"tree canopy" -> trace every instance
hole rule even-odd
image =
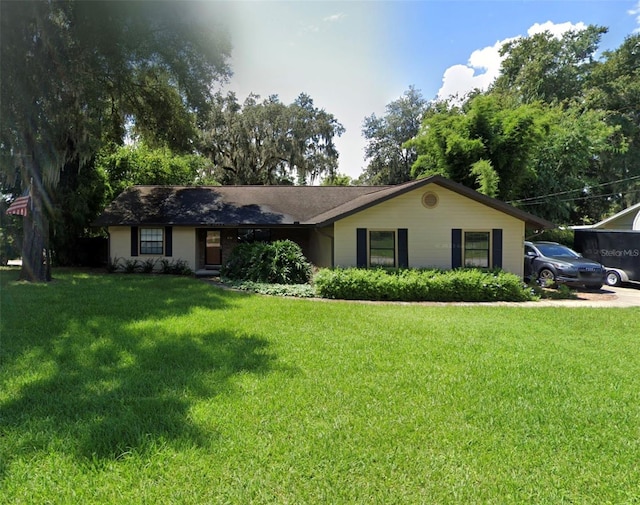
[[[411,180],[411,168],[417,157],[414,145],[405,143],[418,134],[422,120],[428,108],[428,104],[419,91],[414,87],[410,87],[401,97],[386,105],[385,116],[379,117],[374,114],[364,119],[362,132],[367,142],[365,149],[365,158],[367,165],[360,179],[361,182],[371,184],[397,184]]]
[[[52,2],[45,0],[0,3],[0,57],[3,78],[0,82],[0,171],[4,187],[30,190],[33,211],[25,218],[22,278],[43,281],[50,277],[49,261],[43,261],[43,251],[48,251],[48,221],[51,208],[51,194],[58,182],[62,168],[69,163],[82,167],[93,157],[104,138],[122,140],[127,123],[132,123],[143,133],[156,129],[163,133],[166,141],[183,147],[189,136],[191,114],[202,118],[207,112],[213,82],[227,77],[229,70],[226,63],[230,48],[226,33],[199,3],[83,1]],[[161,101],[162,107],[151,104],[151,99]]]
[[[224,95],[218,94],[203,132],[201,151],[209,157],[213,164],[211,176],[223,184],[304,184],[322,176],[331,176],[337,169],[338,153],[333,139],[342,134],[345,130],[332,114],[316,107],[309,95],[301,93],[291,105],[284,105],[275,94],[261,101],[259,96],[252,94],[240,105],[234,92]]]
[[[568,32],[561,37],[543,33],[509,42],[502,49],[503,61],[500,75],[487,92],[474,92],[461,104],[453,100],[433,104],[425,116],[419,133],[404,145],[415,148],[417,156],[412,169],[413,178],[439,173],[489,195],[500,198],[560,224],[592,223],[640,200],[640,35],[629,36],[618,49],[597,56],[599,41],[606,28],[591,26],[584,30]]]

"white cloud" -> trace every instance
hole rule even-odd
[[[346,17],[345,13],[340,12],[323,18],[323,21],[328,22],[335,22],[340,21]]]
[[[437,94],[438,99],[445,99],[449,97],[462,97],[475,89],[486,90],[499,75],[502,58],[499,53],[500,49],[505,43],[517,40],[520,36],[498,40],[494,45],[473,51],[466,64],[456,64],[446,69],[443,76],[443,83]],[[547,31],[557,38],[566,32],[572,30],[582,30],[586,28],[585,24],[581,22],[575,24],[569,22],[556,24],[550,21],[541,24],[537,23],[531,26],[527,32],[528,36]],[[638,9],[640,14],[640,1]]]
[[[582,31],[588,27],[582,22],[575,23],[568,22],[556,24],[550,21],[541,24],[540,23],[536,23],[529,28],[527,33],[530,36],[540,33],[547,32],[551,33],[554,37],[558,39],[565,33],[569,31]]]
[[[640,2],[639,0],[635,8],[628,11],[628,14],[636,17],[636,21],[639,26],[634,31],[634,33],[640,33]]]

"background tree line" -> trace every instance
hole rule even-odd
[[[435,172],[559,223],[593,222],[638,200],[640,193],[640,35],[629,36],[619,48],[595,57],[605,28],[594,26],[556,38],[547,33],[513,41],[504,46],[501,74],[488,91],[442,101],[428,101],[413,87],[386,107],[384,116],[371,115],[363,120],[366,169],[356,182],[337,172],[338,153],[333,140],[345,130],[332,114],[315,106],[312,98],[303,92],[290,104],[282,103],[276,94],[263,99],[252,94],[241,104],[234,94],[217,91],[229,75],[230,39],[223,26],[199,8],[200,3],[79,1],[0,2],[0,60],[2,67],[0,95],[0,192],[10,199],[30,191],[33,209],[21,223],[24,234],[22,278],[47,280],[51,262],[74,263],[74,240],[94,233],[89,224],[115,195],[132,184],[350,184],[396,184]],[[13,217],[3,216],[1,242],[21,228]],[[43,261],[42,251],[55,254]]]
[[[487,194],[501,199],[559,224],[593,223],[640,200],[640,35],[629,36],[619,48],[596,57],[601,37],[606,31],[604,27],[590,26],[586,30],[567,32],[560,38],[544,33],[510,42],[500,50],[503,58],[500,75],[486,92],[475,91],[464,97],[426,103],[412,87],[399,100],[387,105],[386,116],[365,118],[363,133],[368,142],[366,152],[368,164],[359,182],[393,184],[432,174],[440,174]]]
[[[229,35],[216,19],[214,10],[198,2],[137,2],[32,0],[0,3],[0,117],[0,192],[5,202],[28,192],[31,196],[30,212],[24,219],[3,215],[0,248],[13,245],[13,219],[23,220],[22,279],[48,281],[52,262],[73,263],[74,240],[92,233],[90,224],[107,202],[131,184],[305,184],[325,175],[336,176],[337,156],[333,138],[342,134],[343,126],[330,114],[314,106],[312,98],[302,93],[291,105],[282,104],[275,95],[263,100],[253,94],[241,106],[233,94],[224,96],[214,90],[231,75],[228,60],[231,49]]]

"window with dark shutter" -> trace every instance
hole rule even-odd
[[[131,239],[131,248],[130,255],[133,256],[138,256],[138,227],[136,226],[132,226],[130,232],[131,230],[131,235],[130,233]]]
[[[172,256],[172,227],[170,226],[166,226],[165,229],[165,256],[170,257]]]
[[[409,268],[408,251],[408,229],[398,229],[398,268]]]
[[[451,238],[451,269],[460,268],[462,265],[462,229],[452,229]]]
[[[502,259],[503,251],[502,253],[503,243],[503,229],[492,229],[492,260],[493,258],[492,267],[495,268],[502,268]]]

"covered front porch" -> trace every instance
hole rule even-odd
[[[302,249],[304,254],[310,262],[317,266],[332,266],[332,229],[319,230],[312,227],[283,227],[261,228],[235,227],[203,227],[195,229],[196,235],[196,248],[195,275],[199,277],[214,277],[219,276],[222,265],[227,261],[234,248],[239,244],[260,241],[269,242],[279,240],[290,240],[297,243]]]

